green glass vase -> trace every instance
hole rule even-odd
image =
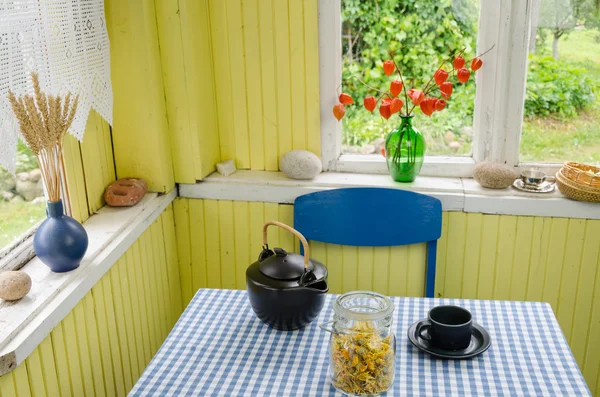
[[[385,152],[387,165],[390,175],[394,181],[403,182],[412,182],[420,172],[423,163],[425,152],[425,142],[421,132],[412,125],[412,120],[413,116],[400,116],[401,120],[400,125],[391,131],[387,136],[385,144]]]

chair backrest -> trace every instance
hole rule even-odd
[[[441,235],[442,216],[441,203],[438,199],[425,195],[398,189],[358,187],[360,188],[345,188],[322,191],[300,196],[294,201],[294,228],[301,232],[307,239],[328,243],[355,246],[394,246],[428,242],[427,257],[426,296],[432,298],[435,281],[435,266],[437,246],[437,240]]]

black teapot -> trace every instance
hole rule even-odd
[[[276,221],[267,221],[263,227],[263,248],[256,262],[250,265],[246,272],[246,281],[248,296],[252,307],[258,318],[271,327],[280,330],[294,330],[304,327],[317,317],[323,307],[328,290],[327,277],[327,269],[323,264],[309,257],[309,247],[306,238],[296,230],[289,226]],[[303,248],[303,255],[287,252],[281,248],[270,249],[267,240],[267,228],[271,225],[278,226],[296,235],[301,241]]]

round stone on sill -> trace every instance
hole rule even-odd
[[[288,178],[302,180],[314,179],[322,170],[322,164],[320,159],[312,152],[304,150],[292,150],[283,155],[280,160],[280,169]]]
[[[474,169],[473,174],[474,179],[483,187],[495,189],[504,189],[509,187],[518,176],[512,168],[504,164],[485,161],[477,164]]]
[[[14,301],[23,298],[30,291],[32,284],[30,276],[26,273],[22,271],[7,271],[0,273],[0,298],[1,298],[7,301]]]

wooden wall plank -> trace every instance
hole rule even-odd
[[[585,358],[586,346],[594,341],[590,339],[590,314],[594,303],[595,293],[595,281],[600,275],[600,270],[598,265],[600,261],[600,222],[587,221],[586,227],[581,260],[581,265],[577,290],[577,294],[573,317],[572,337],[570,342],[571,348],[576,359],[580,363],[585,362]]]
[[[565,218],[552,218],[552,223],[548,247],[546,253],[546,266],[548,270],[544,279],[543,300],[550,303],[556,314],[558,307],[558,301],[560,290],[564,256],[567,239],[567,232],[570,220]]]
[[[11,372],[17,396],[31,396],[32,394],[27,373],[26,365],[21,365]]]
[[[244,52],[247,94],[248,125],[250,158],[250,167],[253,169],[265,169],[265,157],[263,119],[263,101],[265,106],[271,105],[262,94],[261,51],[259,37],[258,0],[244,0],[242,3],[242,15],[244,38]]]
[[[390,247],[390,253],[391,261],[389,270],[388,293],[393,296],[405,296],[407,290],[407,286],[408,262],[408,247],[404,246],[396,246],[394,247]]]
[[[94,321],[90,323],[88,320],[88,327],[95,327],[98,335],[99,355],[102,365],[103,379],[106,395],[117,395],[115,380],[115,369],[113,368],[112,347],[109,334],[110,330],[109,325],[109,321],[106,314],[106,307],[103,284],[103,278],[91,289],[91,295],[93,303],[92,308],[94,315]],[[116,353],[120,353],[117,349]]]
[[[446,264],[445,288],[444,289],[445,296],[451,298],[460,297],[462,292],[463,269],[465,253],[465,243],[467,239],[466,227],[467,225],[466,218],[463,214],[456,212],[449,212],[449,219],[448,237],[447,248],[447,257],[453,258],[452,262]]]
[[[97,321],[94,309],[94,302],[91,294],[88,293],[78,305],[81,309],[85,326],[85,335],[87,338],[84,342],[88,347],[90,363],[95,395],[102,396],[107,394],[104,384],[105,378],[102,357],[100,353],[99,338],[96,325]]]
[[[343,265],[342,278],[343,288],[342,293],[358,289],[358,247],[342,246],[341,250],[342,254]]]
[[[60,396],[60,390],[58,382],[58,378],[51,338],[47,337],[40,345],[38,349],[41,359],[43,373],[46,393],[49,396]],[[0,382],[1,384],[1,377]]]
[[[236,289],[246,289],[246,272],[247,266],[258,258],[258,253],[253,253],[250,251],[249,210],[249,206],[247,202],[233,201],[234,221],[234,235],[233,237],[235,249],[235,269],[236,279],[235,281]]]
[[[373,266],[373,275],[372,290],[376,292],[388,295],[388,289],[390,265],[391,262],[390,257],[390,247],[378,247],[374,249]]]
[[[289,7],[289,1],[281,1],[275,0],[273,3],[273,14],[275,34],[275,47],[274,51],[275,63],[276,88],[277,90],[275,106],[277,110],[278,140],[278,157],[293,149],[292,126],[292,102],[291,83],[292,77],[291,73],[290,34],[288,21]]]
[[[9,397],[17,396],[13,378],[13,375],[9,373],[7,375],[0,377],[0,396],[4,396]]]
[[[62,320],[62,336],[63,338],[67,356],[65,361],[68,365],[72,394],[79,396],[84,395],[84,374],[82,370],[82,365],[79,353],[79,343],[77,343],[77,329],[75,324],[74,311],[72,311]]]
[[[461,288],[461,296],[468,298],[475,298],[477,295],[479,271],[479,260],[481,253],[481,247],[484,236],[482,234],[483,218],[483,214],[470,213],[466,215],[466,236],[464,254],[464,264],[462,273]]]
[[[87,197],[85,187],[85,182],[79,142],[71,135],[67,134],[64,139],[64,144],[63,151],[65,166],[65,174],[70,200],[71,216],[81,222],[85,221],[89,216],[87,205]],[[65,203],[65,212],[68,207]]]
[[[238,167],[247,169],[251,168],[249,137],[248,114],[248,105],[246,68],[244,58],[245,51],[244,46],[244,23],[242,15],[242,8],[240,0],[226,0],[227,8],[227,18],[229,58],[231,67],[230,72],[232,99],[229,110],[234,109],[233,120],[235,135],[235,151],[236,163]],[[217,92],[221,89],[217,85]]]
[[[231,76],[231,67],[229,53],[227,2],[220,0],[209,0],[208,5],[208,12],[210,15],[210,32],[214,78],[215,92],[217,107],[218,128],[219,136],[220,156],[223,160],[236,158],[236,146],[234,120],[231,107],[233,95],[239,93],[233,91]],[[238,167],[242,166],[238,163]]]
[[[374,273],[373,269],[374,249],[373,247],[358,247],[358,254],[357,261],[358,265],[357,274],[357,288],[360,290],[372,290]]]
[[[120,274],[118,267],[120,260],[109,272],[110,278],[112,297],[114,308],[117,335],[119,340],[119,349],[121,353],[121,360],[122,364],[125,389],[130,390],[133,385],[134,374],[133,365],[131,361],[130,351],[135,346],[128,343],[128,329],[125,318],[125,313],[122,296],[122,288]]]
[[[293,149],[305,149],[307,144],[306,131],[306,110],[305,89],[306,85],[305,52],[304,46],[305,42],[304,33],[304,16],[303,1],[288,1],[288,14],[289,32],[290,38],[289,42],[290,50],[291,97],[292,115],[292,143]]]
[[[40,355],[37,349],[25,360],[25,365],[27,377],[29,384],[30,391],[32,396],[37,397],[42,397],[47,395],[44,377]]]
[[[425,296],[425,289],[427,254],[427,246],[424,244],[416,244],[408,246],[408,262],[407,275],[406,296],[417,297]]]
[[[63,322],[54,328],[50,335],[50,339],[52,343],[55,364],[56,362],[57,379],[61,396],[67,396],[74,395],[74,391],[71,386],[69,362],[65,342],[63,331],[63,327],[64,319]]]
[[[260,64],[262,89],[262,110],[264,169],[272,171],[278,171],[278,157],[271,154],[277,151],[278,146],[277,111],[276,103],[277,85],[275,70],[275,54],[274,49],[276,37],[275,36],[273,0],[262,0],[258,1],[258,8],[259,36],[258,41],[260,49]]]
[[[318,1],[313,0],[303,1],[304,23],[305,63],[306,83],[305,95],[306,117],[306,149],[321,157],[321,141],[320,133],[315,132],[321,130],[320,121],[320,102],[319,79],[319,40],[318,17]]]
[[[499,221],[499,216],[495,215],[484,215],[483,220],[482,235],[483,237],[481,249],[479,274],[478,285],[478,299],[492,299],[493,297],[494,280],[496,264],[496,258]]]
[[[568,226],[564,257],[562,265],[562,270],[556,314],[564,334],[569,342],[571,339],[574,313],[576,308],[577,293],[585,234],[586,226],[586,220],[582,219],[570,219]]]
[[[520,216],[517,219],[515,242],[513,258],[513,266],[511,279],[509,283],[510,287],[510,300],[525,300],[526,298],[532,248],[534,244],[533,239],[534,217]]]
[[[172,318],[173,325],[179,316],[177,313],[181,313],[184,308],[181,298],[181,292],[179,266],[177,254],[175,229],[174,222],[174,209],[171,203],[160,216],[161,229],[163,238],[166,265],[169,282],[168,288],[171,302],[171,308],[170,313]]]
[[[547,267],[546,265],[547,251],[551,228],[551,218],[535,218],[532,239],[532,248],[526,300],[541,301],[543,297],[543,293],[544,281]]]
[[[173,202],[175,227],[177,247],[177,253],[179,264],[180,283],[182,304],[185,306],[191,301],[194,291],[192,285],[192,267],[190,232],[191,233],[190,225],[189,200],[178,198]]]
[[[215,200],[206,200],[204,204],[205,224],[206,257],[207,269],[207,288],[221,288],[221,267],[219,219],[220,215],[219,210],[219,203]]]
[[[191,251],[192,263],[192,284],[194,292],[201,288],[207,287],[207,277],[206,273],[207,269],[206,262],[206,252],[205,254],[206,243],[204,215],[204,200],[189,200],[190,226]]]
[[[510,300],[510,283],[512,276],[512,272],[516,231],[517,216],[503,216],[499,218],[499,230],[501,231],[498,236],[496,255],[496,265],[494,279],[494,286],[492,294],[494,299],[505,300]]]
[[[445,296],[445,284],[447,261],[446,262],[447,255],[448,233],[448,226],[449,222],[448,217],[449,212],[442,212],[442,230],[440,239],[438,241],[437,251],[436,268],[435,297],[440,297]]]

